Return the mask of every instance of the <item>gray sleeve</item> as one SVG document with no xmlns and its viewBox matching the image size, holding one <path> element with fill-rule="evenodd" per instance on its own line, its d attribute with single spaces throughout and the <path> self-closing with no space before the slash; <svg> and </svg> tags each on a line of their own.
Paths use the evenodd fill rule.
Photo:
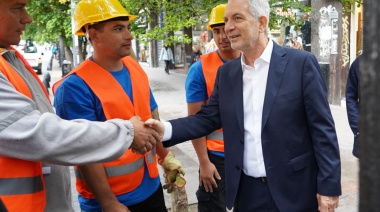
<svg viewBox="0 0 380 212">
<path fill-rule="evenodd" d="M 61 119 L 54 114 L 50 113 L 41 114 L 35 107 L 35 103 L 27 97 L 18 92 L 0 72 L 0 155 L 3 156 L 62 165 L 78 165 L 110 161 L 114 160 L 121 156 L 129 147 L 132 143 L 134 134 L 133 131 L 133 125 L 128 121 L 120 120 L 116 119 L 105 122 L 92 122 L 85 120 L 75 120 L 69 121 Z"/>
</svg>

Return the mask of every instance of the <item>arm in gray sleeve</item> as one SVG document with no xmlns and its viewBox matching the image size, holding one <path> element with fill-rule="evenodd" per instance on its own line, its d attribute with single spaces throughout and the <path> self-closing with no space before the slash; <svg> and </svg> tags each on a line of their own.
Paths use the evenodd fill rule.
<svg viewBox="0 0 380 212">
<path fill-rule="evenodd" d="M 27 97 L 18 92 L 0 72 L 0 155 L 2 156 L 62 165 L 77 165 L 110 161 L 114 160 L 121 156 L 131 145 L 134 137 L 133 129 L 133 125 L 128 121 L 114 119 L 106 122 L 92 122 L 85 120 L 75 120 L 69 121 L 61 119 L 54 114 L 50 113 L 41 114 L 35 107 L 35 103 Z"/>
</svg>

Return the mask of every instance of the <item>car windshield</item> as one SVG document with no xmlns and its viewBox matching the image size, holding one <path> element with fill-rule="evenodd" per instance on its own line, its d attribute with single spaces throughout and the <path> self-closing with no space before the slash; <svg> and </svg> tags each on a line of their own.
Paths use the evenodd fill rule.
<svg viewBox="0 0 380 212">
<path fill-rule="evenodd" d="M 26 47 L 25 53 L 37 53 L 37 48 L 34 46 L 30 46 Z"/>
</svg>

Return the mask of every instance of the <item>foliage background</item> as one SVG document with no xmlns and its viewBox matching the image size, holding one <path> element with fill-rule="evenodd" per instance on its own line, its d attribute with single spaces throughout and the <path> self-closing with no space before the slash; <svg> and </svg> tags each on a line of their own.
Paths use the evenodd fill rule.
<svg viewBox="0 0 380 212">
<path fill-rule="evenodd" d="M 119 0 L 131 14 L 138 15 L 138 18 L 131 23 L 133 36 L 140 42 L 148 43 L 157 40 L 163 40 L 168 44 L 181 42 L 186 43 L 191 43 L 191 34 L 187 33 L 180 35 L 175 35 L 174 32 L 192 28 L 197 22 L 206 21 L 211 10 L 215 5 L 228 2 L 225 0 Z M 69 58 L 72 53 L 70 48 L 72 45 L 71 12 L 71 0 L 30 0 L 27 9 L 33 19 L 33 23 L 29 24 L 23 36 L 24 39 L 30 38 L 39 43 L 47 42 L 50 43 L 57 43 L 59 35 L 62 39 Z M 278 23 L 285 21 L 292 25 L 297 24 L 297 21 L 289 17 L 280 16 L 275 13 L 276 8 L 280 8 L 286 12 L 289 8 L 298 9 L 304 12 L 311 12 L 312 8 L 301 4 L 298 0 L 269 0 L 271 7 L 270 20 L 269 27 L 272 29 L 278 26 Z M 362 0 L 338 0 L 343 4 L 345 12 L 351 12 L 351 5 L 356 4 L 360 5 Z M 81 49 L 85 50 L 86 39 L 81 37 L 80 42 L 82 45 Z M 79 1 L 75 0 L 76 4 Z"/>
</svg>

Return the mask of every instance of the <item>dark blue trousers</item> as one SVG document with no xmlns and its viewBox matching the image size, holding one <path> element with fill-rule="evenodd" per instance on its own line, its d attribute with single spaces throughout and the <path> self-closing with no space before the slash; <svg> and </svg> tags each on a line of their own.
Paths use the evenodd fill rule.
<svg viewBox="0 0 380 212">
<path fill-rule="evenodd" d="M 198 201 L 198 212 L 225 212 L 226 210 L 225 195 L 226 197 L 225 181 L 225 177 L 224 158 L 217 155 L 213 154 L 208 151 L 208 155 L 210 160 L 215 166 L 221 178 L 220 180 L 215 179 L 217 183 L 218 187 L 219 188 L 214 188 L 213 192 L 206 192 L 204 186 L 199 186 L 198 190 L 197 190 L 196 194 Z"/>
<path fill-rule="evenodd" d="M 235 202 L 234 211 L 239 212 L 279 212 L 279 210 L 275 204 L 268 186 L 267 179 L 265 178 L 254 178 L 246 175 L 242 171 L 240 183 L 237 195 L 237 198 Z"/>
</svg>

